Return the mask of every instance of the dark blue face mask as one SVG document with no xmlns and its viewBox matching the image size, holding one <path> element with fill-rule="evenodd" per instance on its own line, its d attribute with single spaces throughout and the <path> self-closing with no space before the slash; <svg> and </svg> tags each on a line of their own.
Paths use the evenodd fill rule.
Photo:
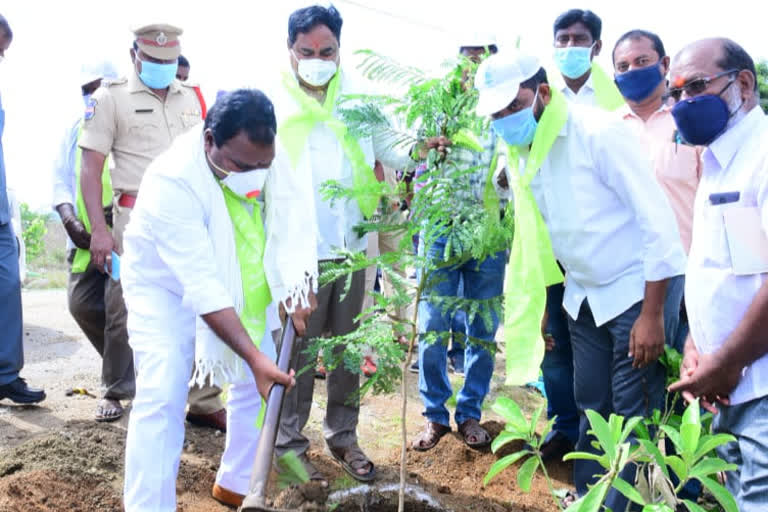
<svg viewBox="0 0 768 512">
<path fill-rule="evenodd" d="M 657 64 L 619 74 L 615 76 L 615 82 L 622 95 L 627 99 L 634 102 L 639 102 L 644 100 L 650 96 L 656 89 L 663 79 L 659 62 Z"/>
<path fill-rule="evenodd" d="M 733 79 L 719 94 L 701 95 L 679 101 L 671 111 L 679 133 L 685 141 L 691 144 L 707 146 L 711 143 L 726 130 L 729 121 L 732 115 L 726 102 L 720 95 L 733 83 Z"/>
</svg>

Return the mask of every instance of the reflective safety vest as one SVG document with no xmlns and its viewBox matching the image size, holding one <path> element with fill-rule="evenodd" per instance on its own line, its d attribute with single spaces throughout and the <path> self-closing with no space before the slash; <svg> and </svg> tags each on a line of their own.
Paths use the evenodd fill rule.
<svg viewBox="0 0 768 512">
<path fill-rule="evenodd" d="M 81 176 L 82 150 L 78 145 L 76 149 L 74 168 L 76 179 L 76 201 L 77 217 L 84 226 L 87 232 L 91 233 L 91 227 L 86 208 L 84 198 L 82 194 L 80 176 Z M 108 158 L 105 158 L 104 166 L 102 170 L 102 203 L 104 208 L 111 207 L 113 196 Z M 77 247 L 71 270 L 72 273 L 80 273 L 84 272 L 90 263 L 91 255 L 89 250 L 78 248 Z M 78 143 L 82 132 L 82 122 L 78 128 L 77 141 Z"/>
</svg>

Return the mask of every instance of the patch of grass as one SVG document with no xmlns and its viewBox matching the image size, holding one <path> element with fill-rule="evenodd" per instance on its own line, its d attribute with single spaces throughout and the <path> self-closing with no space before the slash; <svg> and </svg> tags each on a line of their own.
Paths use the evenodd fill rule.
<svg viewBox="0 0 768 512">
<path fill-rule="evenodd" d="M 360 484 L 353 478 L 347 474 L 343 474 L 342 476 L 336 479 L 332 482 L 330 487 L 332 492 L 350 489 L 358 486 Z"/>
</svg>

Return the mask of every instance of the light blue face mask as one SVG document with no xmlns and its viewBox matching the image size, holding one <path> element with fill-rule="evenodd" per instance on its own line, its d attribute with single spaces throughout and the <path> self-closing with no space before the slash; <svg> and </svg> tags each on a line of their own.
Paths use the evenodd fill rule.
<svg viewBox="0 0 768 512">
<path fill-rule="evenodd" d="M 141 63 L 141 71 L 139 74 L 141 81 L 149 88 L 158 90 L 167 88 L 175 78 L 178 65 L 178 61 L 168 64 L 163 64 L 145 61 L 137 58 Z"/>
<path fill-rule="evenodd" d="M 507 144 L 515 146 L 524 146 L 529 144 L 533 141 L 538 124 L 535 118 L 534 111 L 538 94 L 538 90 L 531 106 L 520 111 L 492 122 L 492 127 L 495 133 L 500 136 Z"/>
<path fill-rule="evenodd" d="M 568 78 L 575 79 L 584 75 L 591 68 L 591 62 L 590 58 L 592 50 L 592 46 L 588 47 L 575 47 L 555 48 L 554 57 L 556 64 L 563 75 Z"/>
<path fill-rule="evenodd" d="M 92 95 L 90 94 L 84 94 L 83 96 L 83 100 L 86 107 L 88 107 Z"/>
</svg>

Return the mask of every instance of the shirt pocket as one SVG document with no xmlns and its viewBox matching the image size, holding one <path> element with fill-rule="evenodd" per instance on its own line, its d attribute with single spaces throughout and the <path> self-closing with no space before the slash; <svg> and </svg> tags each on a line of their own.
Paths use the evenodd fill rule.
<svg viewBox="0 0 768 512">
<path fill-rule="evenodd" d="M 200 112 L 182 112 L 180 116 L 182 126 L 185 131 L 193 127 L 202 121 Z"/>
</svg>

